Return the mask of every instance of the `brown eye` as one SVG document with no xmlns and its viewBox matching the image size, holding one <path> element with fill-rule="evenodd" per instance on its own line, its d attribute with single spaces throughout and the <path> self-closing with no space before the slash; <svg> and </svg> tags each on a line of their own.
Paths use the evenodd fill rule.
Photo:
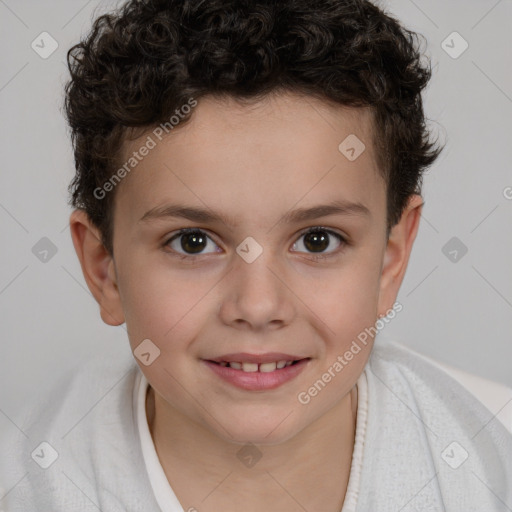
<svg viewBox="0 0 512 512">
<path fill-rule="evenodd" d="M 207 254 L 203 252 L 208 245 L 209 241 L 216 247 L 214 243 L 205 232 L 196 228 L 184 228 L 169 239 L 164 245 L 169 247 L 174 251 L 181 255 L 187 256 L 188 255 L 198 255 Z M 213 252 L 218 252 L 214 250 Z"/>
<path fill-rule="evenodd" d="M 306 234 L 304 240 L 304 244 L 307 249 L 314 252 L 322 252 L 329 247 L 329 236 L 325 232 L 319 231 L 317 232 L 311 232 Z"/>
<path fill-rule="evenodd" d="M 181 248 L 186 252 L 197 253 L 202 251 L 206 247 L 207 241 L 206 237 L 202 234 L 198 232 L 192 233 L 187 233 L 181 236 Z"/>
<path fill-rule="evenodd" d="M 304 238 L 302 244 L 305 248 L 305 252 L 308 252 L 314 255 L 317 254 L 326 257 L 335 252 L 341 246 L 345 244 L 345 239 L 337 233 L 328 229 L 320 227 L 313 227 L 302 233 L 299 239 Z M 294 247 L 301 244 L 298 240 L 294 245 Z M 326 253 L 326 249 L 330 248 L 334 248 Z M 333 237 L 335 240 L 334 244 L 332 241 Z"/>
</svg>

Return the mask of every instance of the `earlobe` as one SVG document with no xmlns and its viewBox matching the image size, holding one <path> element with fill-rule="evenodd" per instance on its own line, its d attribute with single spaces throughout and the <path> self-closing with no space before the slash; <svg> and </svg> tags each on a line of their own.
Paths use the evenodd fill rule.
<svg viewBox="0 0 512 512">
<path fill-rule="evenodd" d="M 70 227 L 73 244 L 81 265 L 82 271 L 88 287 L 100 307 L 100 314 L 103 321 L 109 325 L 116 326 L 124 323 L 124 317 L 117 282 L 113 258 L 104 247 L 99 230 L 90 220 L 85 211 L 79 209 L 72 212 L 70 219 Z"/>
<path fill-rule="evenodd" d="M 423 203 L 422 197 L 416 194 L 410 197 L 408 204 L 402 215 L 400 220 L 392 229 L 388 240 L 383 259 L 383 263 L 381 275 L 378 311 L 381 314 L 385 314 L 394 304 L 406 271 L 412 247 L 418 231 Z"/>
</svg>

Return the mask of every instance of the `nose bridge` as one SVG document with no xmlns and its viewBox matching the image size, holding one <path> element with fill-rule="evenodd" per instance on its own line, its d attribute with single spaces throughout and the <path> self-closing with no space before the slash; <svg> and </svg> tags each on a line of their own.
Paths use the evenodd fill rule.
<svg viewBox="0 0 512 512">
<path fill-rule="evenodd" d="M 224 317 L 224 321 L 230 323 L 234 322 L 248 324 L 253 328 L 264 328 L 267 324 L 286 323 L 290 321 L 292 310 L 289 291 L 283 282 L 283 274 L 282 265 L 275 256 L 275 251 L 259 243 L 251 237 L 247 237 L 237 248 L 235 257 L 228 281 L 228 292 L 224 297 L 224 303 L 221 310 Z"/>
</svg>

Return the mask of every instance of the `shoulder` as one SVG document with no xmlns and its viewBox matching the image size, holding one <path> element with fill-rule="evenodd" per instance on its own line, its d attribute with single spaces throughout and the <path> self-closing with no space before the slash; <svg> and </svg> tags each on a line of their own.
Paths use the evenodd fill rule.
<svg viewBox="0 0 512 512">
<path fill-rule="evenodd" d="M 143 497 L 149 487 L 142 477 L 135 474 L 141 471 L 138 435 L 133 408 L 133 394 L 141 373 L 133 358 L 126 355 L 115 358 L 95 357 L 70 369 L 56 383 L 48 395 L 42 396 L 27 406 L 23 422 L 2 438 L 2 460 L 0 464 L 0 486 L 9 491 L 7 511 L 18 511 L 87 509 L 91 502 L 108 504 L 106 509 L 114 511 L 126 510 L 127 503 L 133 504 L 133 492 L 139 492 Z M 123 485 L 128 486 L 127 490 L 118 489 Z"/>
<path fill-rule="evenodd" d="M 398 370 L 404 378 L 420 387 L 441 388 L 443 397 L 448 384 L 459 396 L 463 395 L 471 407 L 479 409 L 483 406 L 492 413 L 501 424 L 512 434 L 512 389 L 502 384 L 456 368 L 415 351 L 398 342 L 389 340 L 380 340 L 372 353 L 372 369 L 383 371 L 393 369 L 394 371 Z"/>
<path fill-rule="evenodd" d="M 497 420 L 503 424 L 508 431 L 512 434 L 512 388 L 500 383 L 460 369 L 447 364 L 414 351 L 409 348 L 395 342 L 395 346 L 399 349 L 405 350 L 414 358 L 418 358 L 439 369 L 456 381 L 464 388 L 468 391 L 495 416 Z"/>
<path fill-rule="evenodd" d="M 67 370 L 56 382 L 49 393 L 44 396 L 40 396 L 27 408 L 23 428 L 29 437 L 37 438 L 43 435 L 55 435 L 61 439 L 67 439 L 77 429 L 85 428 L 92 429 L 99 423 L 123 415 L 131 408 L 131 397 L 139 369 L 133 360 L 125 355 L 118 358 L 110 358 L 94 357 Z M 124 407 L 120 408 L 119 403 L 123 403 Z"/>
<path fill-rule="evenodd" d="M 471 416 L 476 422 L 491 418 L 496 419 L 497 430 L 504 430 L 511 434 L 512 426 L 512 390 L 504 385 L 461 370 L 435 360 L 417 352 L 396 341 L 381 339 L 374 346 L 368 365 L 372 375 L 384 385 L 384 378 L 399 389 L 413 391 L 416 403 L 435 403 L 436 407 L 445 407 L 451 410 L 453 417 L 463 418 L 466 423 Z"/>
<path fill-rule="evenodd" d="M 368 425 L 365 443 L 367 451 L 365 480 L 368 486 L 390 490 L 398 479 L 402 484 L 394 491 L 403 498 L 417 486 L 429 485 L 417 500 L 424 500 L 423 507 L 430 499 L 444 504 L 444 510 L 495 510 L 492 492 L 503 501 L 512 500 L 512 458 L 512 435 L 488 408 L 463 384 L 434 362 L 396 342 L 377 338 L 365 370 L 368 383 Z M 378 452 L 380 457 L 372 462 L 370 452 Z"/>
</svg>

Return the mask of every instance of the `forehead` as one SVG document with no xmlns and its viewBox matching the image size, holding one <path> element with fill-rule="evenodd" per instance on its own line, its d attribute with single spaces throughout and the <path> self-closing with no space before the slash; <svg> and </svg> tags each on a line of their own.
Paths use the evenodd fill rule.
<svg viewBox="0 0 512 512">
<path fill-rule="evenodd" d="M 191 119 L 159 138 L 151 129 L 137 139 L 125 142 L 120 160 L 126 161 L 150 139 L 155 145 L 121 183 L 116 192 L 116 202 L 131 222 L 137 222 L 149 209 L 176 202 L 220 209 L 235 218 L 245 214 L 262 220 L 267 217 L 274 219 L 293 207 L 329 201 L 344 200 L 366 204 L 371 210 L 385 210 L 385 185 L 377 169 L 374 151 L 371 112 L 365 109 L 349 108 L 294 94 L 278 94 L 256 102 L 245 103 L 229 98 L 202 97 L 193 111 Z"/>
</svg>

